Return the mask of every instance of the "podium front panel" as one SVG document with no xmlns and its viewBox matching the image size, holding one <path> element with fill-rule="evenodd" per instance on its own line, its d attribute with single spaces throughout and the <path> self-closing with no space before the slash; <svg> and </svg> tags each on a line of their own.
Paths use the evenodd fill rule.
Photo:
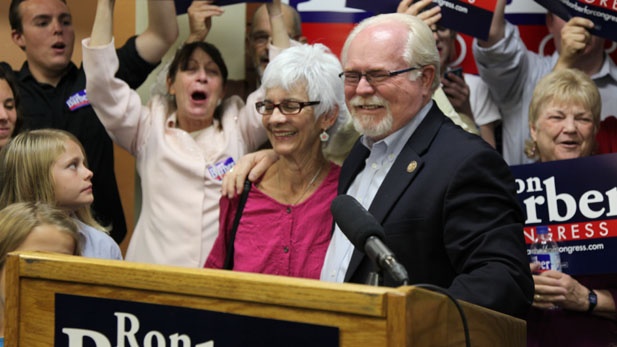
<svg viewBox="0 0 617 347">
<path fill-rule="evenodd" d="M 397 346 L 460 345 L 464 340 L 458 314 L 444 296 L 414 287 L 387 288 L 350 284 L 330 283 L 314 280 L 206 269 L 193 269 L 31 252 L 9 254 L 6 267 L 7 301 L 5 310 L 6 328 L 6 346 L 19 347 L 65 346 L 74 347 L 116 347 L 122 339 L 125 347 L 148 346 L 181 346 L 202 347 L 279 345 L 284 346 Z M 462 303 L 469 320 L 473 345 L 488 343 L 504 346 L 525 346 L 525 325 L 523 321 L 466 303 Z M 209 333 L 205 324 L 209 321 L 214 327 Z"/>
</svg>

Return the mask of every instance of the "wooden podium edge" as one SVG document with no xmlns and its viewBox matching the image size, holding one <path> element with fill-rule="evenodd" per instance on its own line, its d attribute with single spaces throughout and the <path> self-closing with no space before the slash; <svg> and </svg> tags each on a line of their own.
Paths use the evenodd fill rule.
<svg viewBox="0 0 617 347">
<path fill-rule="evenodd" d="M 398 288 L 402 292 L 409 293 L 405 296 L 406 308 L 405 314 L 407 322 L 413 322 L 406 331 L 407 335 L 405 336 L 408 346 L 425 346 L 442 345 L 445 340 L 447 346 L 465 346 L 465 341 L 463 325 L 460 314 L 453 302 L 444 295 L 439 293 L 412 286 Z M 526 346 L 526 324 L 524 320 L 464 301 L 457 300 L 464 312 L 468 324 L 471 346 L 492 346 L 513 347 Z M 387 313 L 389 318 L 391 313 Z"/>
<path fill-rule="evenodd" d="M 20 294 L 20 290 L 10 290 L 13 288 L 18 288 L 20 280 L 19 265 L 20 258 L 14 256 L 8 256 L 5 266 L 5 295 L 6 293 L 5 302 L 4 323 L 5 341 L 18 341 L 19 329 L 8 329 L 8 322 L 15 322 L 19 321 Z"/>
<path fill-rule="evenodd" d="M 375 287 L 352 284 L 329 283 L 317 280 L 209 269 L 197 269 L 160 265 L 145 264 L 123 261 L 107 260 L 38 252 L 9 253 L 7 264 L 17 264 L 19 270 L 12 274 L 14 281 L 19 281 L 19 277 L 24 277 L 115 286 L 136 289 L 167 292 L 279 305 L 314 309 L 378 317 L 385 317 L 385 293 L 397 290 L 393 288 Z M 271 295 L 282 290 L 295 294 L 287 297 Z M 113 265 L 113 273 L 109 273 L 108 265 Z M 208 285 L 200 285 L 207 278 Z"/>
</svg>

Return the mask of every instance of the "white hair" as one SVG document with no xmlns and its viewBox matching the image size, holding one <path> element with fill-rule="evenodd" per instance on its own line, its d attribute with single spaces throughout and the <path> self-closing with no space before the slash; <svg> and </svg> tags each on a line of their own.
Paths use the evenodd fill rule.
<svg viewBox="0 0 617 347">
<path fill-rule="evenodd" d="M 320 104 L 314 106 L 315 121 L 322 115 L 332 112 L 338 106 L 339 113 L 336 122 L 327 131 L 331 136 L 340 125 L 344 124 L 350 117 L 345 102 L 344 86 L 343 80 L 337 76 L 343 70 L 339 61 L 324 44 L 315 44 L 313 45 L 302 45 L 289 48 L 285 50 L 269 63 L 265 69 L 262 81 L 262 86 L 267 89 L 279 87 L 289 92 L 299 84 L 304 84 L 310 101 L 320 101 Z"/>
<path fill-rule="evenodd" d="M 408 37 L 403 54 L 403 59 L 408 63 L 410 67 L 431 65 L 435 67 L 435 77 L 431 86 L 433 92 L 439 87 L 440 81 L 436 76 L 440 76 L 440 62 L 439 53 L 436 47 L 436 42 L 433 34 L 430 28 L 421 20 L 416 17 L 405 14 L 392 13 L 373 16 L 362 21 L 354 28 L 345 41 L 341 56 L 344 65 L 347 60 L 347 53 L 351 43 L 362 30 L 374 25 L 391 24 L 395 21 L 406 25 L 409 30 Z M 415 74 L 410 74 L 410 79 L 415 80 L 421 71 L 419 71 Z"/>
</svg>

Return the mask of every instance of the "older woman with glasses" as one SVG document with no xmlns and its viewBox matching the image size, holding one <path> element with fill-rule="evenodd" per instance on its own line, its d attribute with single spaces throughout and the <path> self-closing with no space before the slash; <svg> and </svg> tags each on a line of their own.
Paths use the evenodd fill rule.
<svg viewBox="0 0 617 347">
<path fill-rule="evenodd" d="M 264 71 L 263 85 L 266 90 L 265 99 L 256 103 L 257 111 L 264 116 L 262 122 L 275 152 L 280 157 L 250 189 L 245 204 L 241 204 L 241 197 L 230 198 L 222 197 L 220 207 L 219 234 L 205 266 L 213 268 L 225 268 L 242 271 L 318 279 L 330 238 L 333 220 L 329 210 L 331 201 L 336 196 L 340 167 L 324 158 L 322 148 L 336 128 L 347 120 L 348 114 L 345 104 L 343 82 L 338 76 L 341 66 L 337 58 L 322 44 L 289 48 L 272 61 Z"/>
</svg>

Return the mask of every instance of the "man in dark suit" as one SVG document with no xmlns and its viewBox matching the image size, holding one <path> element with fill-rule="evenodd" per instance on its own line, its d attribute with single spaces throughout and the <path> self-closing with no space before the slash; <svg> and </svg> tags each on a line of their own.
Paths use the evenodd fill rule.
<svg viewBox="0 0 617 347">
<path fill-rule="evenodd" d="M 516 197 L 513 177 L 503 159 L 478 136 L 467 133 L 447 119 L 430 98 L 439 84 L 439 57 L 432 32 L 422 21 L 414 17 L 400 14 L 389 14 L 370 18 L 358 25 L 346 40 L 342 55 L 347 105 L 354 121 L 354 126 L 363 136 L 357 141 L 343 166 L 339 183 L 339 193 L 352 195 L 384 226 L 387 244 L 409 272 L 410 283 L 431 283 L 448 289 L 455 297 L 511 315 L 525 317 L 532 299 L 533 284 L 526 257 L 522 228 L 523 215 Z M 320 278 L 331 281 L 347 281 L 364 283 L 374 267 L 362 251 L 355 248 L 336 226 Z M 384 285 L 399 285 L 386 276 Z"/>
</svg>

